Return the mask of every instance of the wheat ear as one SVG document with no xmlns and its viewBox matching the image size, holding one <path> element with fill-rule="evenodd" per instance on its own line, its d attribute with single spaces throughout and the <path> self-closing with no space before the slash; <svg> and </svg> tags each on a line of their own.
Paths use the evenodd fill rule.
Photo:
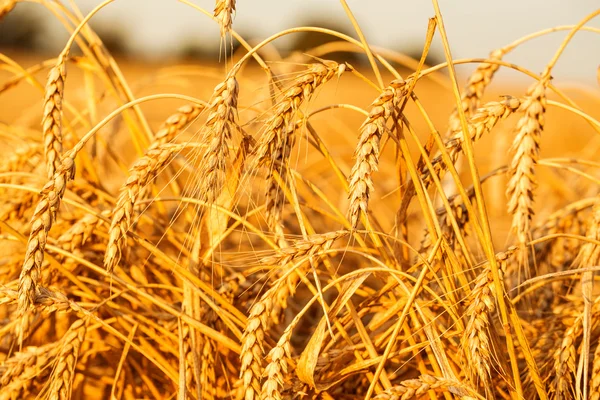
<svg viewBox="0 0 600 400">
<path fill-rule="evenodd" d="M 133 217 L 135 204 L 139 197 L 141 190 L 153 180 L 157 173 L 169 163 L 174 154 L 182 149 L 183 145 L 166 144 L 161 146 L 150 148 L 143 157 L 136 161 L 129 171 L 129 176 L 125 184 L 121 187 L 119 199 L 113 211 L 113 215 L 109 232 L 109 239 L 104 258 L 104 265 L 107 271 L 111 272 L 120 260 L 123 247 L 126 241 L 126 235 L 131 226 Z"/>
<path fill-rule="evenodd" d="M 502 120 L 506 119 L 520 108 L 522 104 L 521 100 L 507 95 L 504 100 L 499 102 L 497 101 L 487 103 L 477 110 L 469 120 L 468 129 L 470 138 L 474 142 L 480 139 L 485 134 L 489 132 Z M 461 152 L 464 141 L 464 135 L 461 128 L 452 133 L 451 138 L 446 141 L 445 146 L 451 160 L 456 163 Z M 433 170 L 440 178 L 443 172 L 447 170 L 446 166 L 441 155 L 437 155 L 432 161 Z M 429 187 L 434 183 L 430 172 L 424 165 L 420 172 L 426 187 Z"/>
<path fill-rule="evenodd" d="M 462 397 L 467 396 L 476 397 L 476 392 L 465 384 L 455 380 L 427 375 L 421 375 L 419 378 L 406 380 L 395 386 L 374 397 L 374 400 L 406 400 L 417 397 L 421 397 L 431 390 L 437 392 L 449 392 Z"/>
<path fill-rule="evenodd" d="M 204 197 L 207 201 L 212 202 L 218 197 L 223 189 L 226 173 L 226 166 L 233 133 L 238 127 L 236 119 L 239 88 L 236 78 L 232 75 L 215 88 L 208 111 L 208 117 L 205 126 L 206 133 L 203 139 L 206 145 L 198 175 L 203 181 L 201 185 L 200 196 Z"/>
<path fill-rule="evenodd" d="M 45 368 L 49 363 L 57 354 L 59 350 L 58 342 L 54 342 L 40 347 L 28 347 L 22 352 L 17 353 L 2 362 L 3 373 L 0 379 L 0 400 L 12 400 L 26 398 L 25 395 L 29 393 L 36 377 L 40 380 L 45 379 L 50 372 L 49 368 Z"/>
<path fill-rule="evenodd" d="M 85 337 L 86 329 L 86 325 L 85 321 L 80 319 L 74 322 L 65 336 L 61 340 L 61 349 L 57 358 L 57 362 L 52 374 L 48 398 L 52 400 L 68 400 L 71 398 L 73 382 L 75 374 L 75 370 L 81 347 Z"/>
<path fill-rule="evenodd" d="M 42 124 L 43 136 L 48 179 L 51 179 L 60 165 L 60 159 L 62 152 L 62 103 L 64 95 L 64 88 L 66 77 L 66 53 L 62 52 L 58 58 L 55 66 L 50 70 L 46 84 Z"/>
<path fill-rule="evenodd" d="M 151 143 L 150 148 L 157 148 L 172 141 L 176 137 L 178 133 L 182 131 L 186 125 L 194 121 L 204 109 L 204 105 L 193 103 L 182 106 L 178 109 L 176 113 L 167 118 L 156 133 L 154 137 L 154 141 Z"/>
<path fill-rule="evenodd" d="M 582 331 L 582 318 L 580 315 L 569 328 L 565 332 L 560 347 L 554 352 L 554 369 L 555 375 L 552 389 L 554 398 L 559 400 L 571 398 L 571 393 L 573 386 L 573 378 L 575 374 L 576 362 L 576 342 Z"/>
<path fill-rule="evenodd" d="M 589 400 L 600 400 L 600 343 L 598 343 L 595 350 L 594 355 L 592 367 L 592 372 L 590 381 Z"/>
<path fill-rule="evenodd" d="M 399 103 L 406 95 L 409 81 L 396 80 L 391 82 L 371 105 L 369 115 L 360 128 L 359 140 L 354 153 L 355 163 L 348 179 L 349 183 L 349 208 L 348 215 L 353 228 L 357 227 L 361 212 L 366 215 L 371 194 L 374 189 L 373 184 L 372 174 L 377 171 L 379 162 L 380 140 L 387 129 L 386 125 Z"/>
<path fill-rule="evenodd" d="M 224 39 L 231 30 L 233 19 L 233 15 L 236 9 L 236 0 L 216 0 L 215 3 L 214 16 L 217 20 L 220 26 L 220 36 Z"/>
<path fill-rule="evenodd" d="M 491 269 L 487 268 L 478 276 L 475 286 L 471 293 L 472 301 L 466 314 L 470 316 L 463 334 L 461 346 L 465 354 L 464 358 L 471 373 L 471 379 L 473 383 L 481 381 L 484 387 L 488 388 L 492 378 L 490 366 L 493 365 L 493 350 L 490 343 L 489 332 L 491 324 L 491 318 L 496 308 L 496 304 L 493 275 Z M 509 255 L 506 253 L 499 253 L 496 257 L 498 262 L 499 270 L 503 273 L 506 269 L 506 265 Z"/>
<path fill-rule="evenodd" d="M 286 170 L 292 148 L 296 139 L 296 116 L 302 103 L 308 100 L 318 88 L 337 74 L 338 75 L 347 70 L 345 63 L 341 65 L 331 61 L 323 61 L 323 63 L 312 64 L 309 68 L 295 79 L 293 84 L 283 93 L 283 97 L 278 103 L 273 114 L 264 125 L 268 127 L 260 140 L 256 153 L 257 165 L 269 165 L 269 174 L 267 178 L 267 187 L 265 197 L 267 223 L 272 230 L 281 234 L 281 217 L 284 201 L 284 197 L 280 192 L 275 173 L 276 168 L 280 174 Z"/>
<path fill-rule="evenodd" d="M 537 185 L 537 181 L 535 177 L 535 169 L 539 156 L 539 149 L 542 131 L 544 127 L 544 117 L 546 105 L 545 82 L 542 80 L 532 85 L 528 91 L 527 96 L 520 108 L 524 114 L 517 123 L 517 133 L 512 146 L 513 157 L 508 170 L 509 181 L 507 189 L 508 203 L 508 212 L 513 215 L 512 228 L 517 234 L 518 243 L 524 248 L 529 236 L 530 224 L 533 213 L 534 190 Z"/>
<path fill-rule="evenodd" d="M 469 77 L 466 87 L 462 94 L 461 106 L 467 118 L 471 117 L 480 107 L 484 92 L 491 82 L 495 73 L 499 70 L 499 64 L 485 62 L 478 65 L 476 69 Z M 450 132 L 461 131 L 461 125 L 458 110 L 454 110 L 449 119 L 449 128 Z M 502 49 L 498 49 L 489 54 L 489 59 L 493 61 L 500 61 L 506 52 Z"/>
<path fill-rule="evenodd" d="M 57 239 L 58 244 L 63 248 L 72 252 L 84 245 L 91 236 L 93 231 L 100 221 L 96 215 L 92 214 L 87 214 L 77 221 Z"/>
<path fill-rule="evenodd" d="M 285 265 L 295 260 L 305 257 L 310 257 L 323 250 L 331 247 L 335 241 L 350 234 L 351 231 L 341 230 L 321 234 L 317 234 L 309 236 L 305 239 L 299 240 L 290 244 L 290 246 L 285 248 L 279 249 L 277 254 L 272 256 L 262 258 L 259 262 L 262 265 Z"/>
<path fill-rule="evenodd" d="M 290 344 L 292 329 L 288 327 L 278 342 L 276 346 L 272 348 L 268 355 L 269 362 L 266 367 L 264 373 L 265 381 L 262 386 L 261 395 L 261 400 L 280 400 L 282 399 L 280 391 L 284 383 L 284 376 L 288 371 L 288 365 L 287 360 L 291 358 L 291 353 Z"/>
<path fill-rule="evenodd" d="M 48 233 L 53 224 L 60 206 L 61 201 L 65 191 L 67 182 L 73 179 L 75 172 L 75 164 L 72 158 L 66 156 L 63 160 L 54 177 L 45 185 L 41 192 L 42 198 L 38 204 L 34 212 L 31 223 L 31 229 L 28 241 L 26 253 L 19 279 L 19 303 L 18 308 L 20 313 L 25 312 L 35 301 L 36 292 L 41 275 L 41 269 L 44 258 L 44 251 L 47 239 Z"/>
<path fill-rule="evenodd" d="M 240 356 L 241 363 L 240 368 L 240 377 L 243 387 L 245 400 L 251 400 L 259 398 L 261 391 L 261 378 L 263 374 L 263 365 L 265 334 L 268 330 L 270 326 L 270 321 L 269 316 L 273 306 L 273 295 L 280 284 L 275 284 L 251 307 L 246 326 L 243 333 L 242 340 L 242 348 Z"/>
</svg>

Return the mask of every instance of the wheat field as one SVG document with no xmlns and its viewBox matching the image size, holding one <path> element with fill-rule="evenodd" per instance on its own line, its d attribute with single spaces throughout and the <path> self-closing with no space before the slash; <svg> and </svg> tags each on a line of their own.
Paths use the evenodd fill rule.
<svg viewBox="0 0 600 400">
<path fill-rule="evenodd" d="M 421 60 L 369 45 L 345 0 L 340 0 L 355 31 L 352 36 L 317 26 L 285 30 L 250 46 L 235 30 L 235 0 L 216 0 L 212 11 L 185 0 L 191 11 L 220 26 L 222 57 L 213 64 L 150 66 L 116 60 L 87 22 L 113 0 L 103 1 L 86 17 L 69 1 L 35 1 L 59 20 L 71 35 L 60 53 L 49 59 L 0 53 L 0 399 L 455 399 L 600 399 L 600 298 L 595 279 L 600 268 L 600 132 L 600 93 L 595 82 L 583 91 L 553 80 L 552 70 L 579 31 L 600 32 L 587 23 L 600 15 L 600 9 L 571 26 L 549 27 L 492 50 L 487 59 L 453 59 L 438 0 L 434 0 Z M 538 38 L 560 34 L 564 39 L 541 73 L 511 63 L 511 51 L 533 45 Z M 269 49 L 280 37 L 317 31 L 336 40 L 309 50 L 283 57 Z M 433 39 L 443 43 L 445 61 L 434 66 L 424 63 Z M 511 69 L 529 80 L 526 87 L 494 79 L 499 69 Z M 0 19 L 20 5 L 18 0 L 0 0 Z M 457 76 L 456 69 L 467 64 L 477 66 L 469 77 Z M 355 65 L 339 58 L 358 54 L 366 61 Z"/>
</svg>

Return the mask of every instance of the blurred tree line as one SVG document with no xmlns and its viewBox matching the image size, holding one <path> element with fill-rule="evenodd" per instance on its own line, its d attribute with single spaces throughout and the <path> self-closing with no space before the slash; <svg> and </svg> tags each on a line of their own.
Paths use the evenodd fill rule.
<svg viewBox="0 0 600 400">
<path fill-rule="evenodd" d="M 21 3 L 0 21 L 0 51 L 10 50 L 32 52 L 43 54 L 49 53 L 48 42 L 53 36 L 50 28 L 45 22 L 44 14 L 40 13 L 40 9 L 32 4 Z M 112 53 L 117 56 L 126 57 L 129 53 L 128 49 L 129 37 L 121 25 L 101 22 L 91 24 L 93 29 Z M 187 38 L 182 41 L 177 53 L 177 57 L 185 60 L 212 61 L 217 60 L 224 49 L 217 42 L 211 47 L 205 45 L 207 41 L 200 38 Z M 309 50 L 325 44 L 340 40 L 332 36 L 315 32 L 303 32 L 291 35 L 291 43 L 284 49 L 278 49 L 282 57 L 286 57 L 294 53 L 305 53 Z M 331 20 L 312 17 L 299 22 L 297 26 L 316 26 L 338 31 L 350 36 L 355 36 L 351 26 Z M 338 61 L 346 61 L 354 65 L 368 63 L 365 54 L 344 52 L 328 53 L 326 58 Z M 421 55 L 421 43 L 412 43 L 398 46 L 398 50 L 418 60 Z M 430 66 L 439 63 L 443 58 L 439 55 L 430 53 L 427 62 Z M 239 43 L 235 39 L 232 46 L 234 53 L 239 47 Z M 248 39 L 257 39 L 241 31 L 242 36 Z M 227 51 L 232 50 L 228 42 Z M 72 53 L 77 54 L 75 48 Z"/>
</svg>

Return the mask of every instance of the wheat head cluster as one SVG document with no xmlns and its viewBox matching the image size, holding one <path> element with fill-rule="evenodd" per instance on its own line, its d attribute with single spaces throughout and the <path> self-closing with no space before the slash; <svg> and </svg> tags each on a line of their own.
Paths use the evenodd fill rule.
<svg viewBox="0 0 600 400">
<path fill-rule="evenodd" d="M 236 0 L 217 0 L 212 11 L 187 0 L 179 0 L 202 20 L 220 27 L 221 59 L 210 80 L 202 65 L 166 68 L 149 77 L 127 77 L 88 22 L 115 0 L 106 0 L 85 16 L 72 1 L 25 1 L 34 3 L 55 17 L 71 36 L 57 57 L 26 66 L 1 53 L 2 69 L 10 75 L 0 83 L 0 107 L 8 107 L 6 96 L 25 87 L 35 89 L 38 98 L 0 126 L 0 399 L 454 399 L 600 399 L 600 291 L 593 287 L 600 264 L 600 139 L 600 113 L 587 112 L 551 73 L 577 34 L 597 39 L 600 30 L 589 24 L 600 12 L 584 16 L 577 25 L 552 27 L 515 40 L 479 59 L 454 60 L 438 0 L 434 1 L 420 60 L 370 45 L 346 0 L 339 2 L 354 30 L 352 35 L 321 27 L 295 27 L 251 44 L 235 31 Z M 577 151 L 544 157 L 548 129 L 559 129 L 564 141 L 579 135 L 552 116 L 558 112 L 569 115 L 595 136 Z M 551 34 L 564 38 L 541 73 L 510 62 L 512 52 Z M 284 57 L 276 50 L 278 39 L 308 32 L 332 38 L 331 42 Z M 210 83 L 210 92 L 163 92 L 157 81 L 183 82 L 193 74 Z M 453 105 L 440 120 L 436 102 L 423 88 L 429 84 L 450 96 Z M 493 79 L 498 71 L 512 71 L 530 82 L 523 89 Z M 445 60 L 433 67 L 424 63 L 432 42 L 442 43 Z M 19 0 L 0 0 L 0 18 L 20 6 Z M 476 68 L 466 79 L 455 72 L 466 64 Z M 155 123 L 153 104 L 161 104 L 162 126 Z M 354 101 L 354 92 L 368 95 L 369 102 Z"/>
</svg>

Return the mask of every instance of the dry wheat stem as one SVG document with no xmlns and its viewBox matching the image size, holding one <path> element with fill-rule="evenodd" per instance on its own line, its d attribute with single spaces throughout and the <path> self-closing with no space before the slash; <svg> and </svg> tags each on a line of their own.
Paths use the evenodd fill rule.
<svg viewBox="0 0 600 400">
<path fill-rule="evenodd" d="M 355 163 L 348 178 L 349 186 L 349 207 L 348 214 L 352 228 L 357 228 L 361 212 L 366 216 L 368 211 L 368 204 L 371 194 L 374 190 L 372 174 L 377 171 L 379 162 L 380 140 L 387 131 L 387 123 L 401 101 L 405 97 L 411 81 L 396 80 L 391 82 L 371 105 L 369 115 L 360 128 L 359 140 L 354 153 Z"/>
<path fill-rule="evenodd" d="M 528 91 L 527 96 L 519 110 L 524 113 L 517 125 L 517 133 L 512 146 L 513 157 L 508 170 L 509 181 L 507 186 L 508 206 L 508 212 L 513 215 L 512 229 L 516 232 L 519 245 L 524 247 L 529 237 L 530 224 L 533 213 L 534 192 L 537 182 L 534 169 L 539 157 L 539 150 L 541 135 L 544 125 L 546 103 L 545 88 L 546 81 L 542 80 L 533 84 Z"/>
<path fill-rule="evenodd" d="M 34 302 L 41 275 L 41 270 L 44 257 L 44 251 L 49 231 L 55 221 L 60 204 L 65 191 L 67 182 L 73 179 L 75 172 L 75 164 L 72 158 L 66 156 L 63 160 L 54 177 L 45 185 L 41 192 L 42 197 L 35 210 L 31 222 L 31 229 L 27 245 L 26 255 L 23 263 L 19 280 L 19 312 L 24 313 Z"/>
<path fill-rule="evenodd" d="M 168 164 L 172 158 L 174 154 L 182 149 L 183 145 L 166 144 L 161 146 L 150 148 L 143 157 L 136 161 L 129 171 L 129 175 L 126 182 L 121 188 L 119 198 L 113 211 L 113 215 L 109 232 L 109 239 L 104 258 L 104 265 L 107 271 L 111 272 L 120 260 L 123 247 L 125 245 L 127 233 L 131 226 L 134 215 L 134 209 L 142 189 L 152 181 L 158 172 Z"/>
</svg>

